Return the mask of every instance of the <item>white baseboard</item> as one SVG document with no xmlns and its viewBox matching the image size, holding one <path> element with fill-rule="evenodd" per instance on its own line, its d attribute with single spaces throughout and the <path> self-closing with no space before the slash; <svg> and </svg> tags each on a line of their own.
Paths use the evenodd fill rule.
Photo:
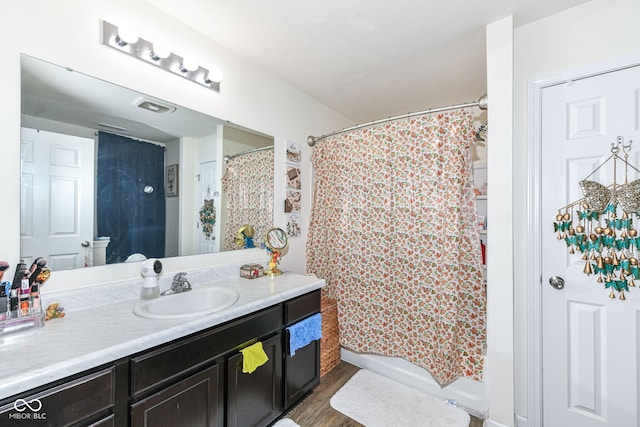
<svg viewBox="0 0 640 427">
<path fill-rule="evenodd" d="M 484 423 L 484 426 L 487 427 L 510 427 L 506 425 L 495 421 L 490 419 L 486 419 Z"/>
<path fill-rule="evenodd" d="M 516 415 L 516 427 L 528 427 L 528 418 L 526 418 L 522 416 Z"/>
<path fill-rule="evenodd" d="M 528 419 L 524 417 L 516 415 L 515 424 L 516 427 L 528 427 Z M 486 419 L 484 423 L 484 427 L 508 427 L 508 426 L 490 419 Z"/>
</svg>

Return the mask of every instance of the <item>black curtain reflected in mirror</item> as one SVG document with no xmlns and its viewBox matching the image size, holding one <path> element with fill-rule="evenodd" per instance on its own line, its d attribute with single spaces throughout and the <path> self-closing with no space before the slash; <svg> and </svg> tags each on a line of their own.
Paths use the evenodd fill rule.
<svg viewBox="0 0 640 427">
<path fill-rule="evenodd" d="M 165 232 L 164 147 L 109 133 L 99 132 L 97 166 L 97 197 L 96 208 L 98 236 L 107 236 L 112 239 L 107 249 L 106 264 L 125 262 L 131 254 L 141 254 L 148 258 L 164 258 L 165 248 Z"/>
</svg>

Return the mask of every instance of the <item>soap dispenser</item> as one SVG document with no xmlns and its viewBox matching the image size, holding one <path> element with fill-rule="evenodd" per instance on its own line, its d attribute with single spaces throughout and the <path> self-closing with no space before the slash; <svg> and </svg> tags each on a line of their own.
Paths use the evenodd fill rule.
<svg viewBox="0 0 640 427">
<path fill-rule="evenodd" d="M 156 259 L 150 259 L 143 262 L 140 271 L 140 273 L 144 280 L 142 286 L 140 296 L 141 299 L 151 299 L 159 297 L 160 294 L 159 289 L 159 282 L 158 280 L 162 272 L 162 263 Z"/>
</svg>

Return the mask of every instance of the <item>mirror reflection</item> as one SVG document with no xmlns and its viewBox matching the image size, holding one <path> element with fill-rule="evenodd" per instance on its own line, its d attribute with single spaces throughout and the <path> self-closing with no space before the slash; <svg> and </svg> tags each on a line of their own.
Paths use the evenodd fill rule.
<svg viewBox="0 0 640 427">
<path fill-rule="evenodd" d="M 273 138 L 204 114 L 56 65 L 22 54 L 21 59 L 22 104 L 21 133 L 21 258 L 28 263 L 37 256 L 46 256 L 53 271 L 131 261 L 206 253 L 237 249 L 234 238 L 240 224 L 252 224 L 259 233 L 271 226 L 273 214 Z"/>
<path fill-rule="evenodd" d="M 265 245 L 272 251 L 278 251 L 282 252 L 287 248 L 288 244 L 288 240 L 286 234 L 283 229 L 277 228 L 272 228 L 267 232 L 265 241 Z"/>
</svg>

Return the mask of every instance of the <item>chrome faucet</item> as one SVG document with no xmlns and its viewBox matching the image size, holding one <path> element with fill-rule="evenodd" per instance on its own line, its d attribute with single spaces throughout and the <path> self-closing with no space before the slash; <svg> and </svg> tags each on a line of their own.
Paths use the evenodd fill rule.
<svg viewBox="0 0 640 427">
<path fill-rule="evenodd" d="M 172 281 L 171 288 L 161 293 L 161 295 L 166 295 L 188 291 L 192 289 L 191 285 L 186 277 L 187 272 L 178 272 L 174 277 Z"/>
</svg>

